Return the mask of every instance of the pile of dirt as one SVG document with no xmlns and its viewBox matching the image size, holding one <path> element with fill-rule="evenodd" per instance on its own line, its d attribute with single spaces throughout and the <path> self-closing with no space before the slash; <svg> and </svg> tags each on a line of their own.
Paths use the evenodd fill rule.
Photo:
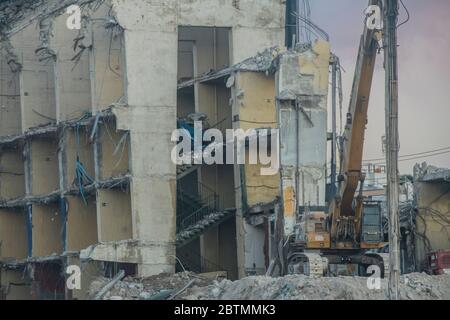
<svg viewBox="0 0 450 320">
<path fill-rule="evenodd" d="M 238 281 L 220 280 L 210 280 L 191 273 L 181 273 L 172 276 L 162 275 L 145 279 L 126 279 L 117 283 L 113 289 L 105 295 L 104 299 L 111 300 L 161 300 L 169 298 L 184 300 L 383 300 L 387 299 L 387 280 L 381 279 L 380 289 L 370 289 L 375 282 L 368 283 L 368 278 L 351 277 L 315 278 L 299 275 L 293 275 L 279 278 L 263 277 L 250 277 Z M 400 299 L 405 300 L 450 300 L 450 275 L 436 276 L 416 273 L 402 276 L 400 290 Z M 102 287 L 97 282 L 97 289 Z"/>
</svg>

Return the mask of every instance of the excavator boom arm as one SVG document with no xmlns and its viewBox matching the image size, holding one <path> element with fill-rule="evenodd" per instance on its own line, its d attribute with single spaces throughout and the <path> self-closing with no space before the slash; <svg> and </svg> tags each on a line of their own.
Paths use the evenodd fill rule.
<svg viewBox="0 0 450 320">
<path fill-rule="evenodd" d="M 376 30 L 372 30 L 365 26 L 364 32 L 361 38 L 359 49 L 358 56 L 346 125 L 342 141 L 339 182 L 339 190 L 330 208 L 330 212 L 332 216 L 332 221 L 331 238 L 335 240 L 339 240 L 339 238 L 354 238 L 359 234 L 360 217 L 362 208 L 362 204 L 357 204 L 354 209 L 353 203 L 359 182 L 365 179 L 362 172 L 363 150 L 368 111 L 368 107 L 378 47 L 378 42 L 380 35 L 380 31 Z M 345 226 L 346 233 L 352 234 L 338 234 L 343 231 L 339 229 L 339 224 L 342 219 L 346 220 L 349 225 L 353 223 L 353 226 Z M 380 0 L 370 0 L 368 5 L 379 5 Z"/>
</svg>

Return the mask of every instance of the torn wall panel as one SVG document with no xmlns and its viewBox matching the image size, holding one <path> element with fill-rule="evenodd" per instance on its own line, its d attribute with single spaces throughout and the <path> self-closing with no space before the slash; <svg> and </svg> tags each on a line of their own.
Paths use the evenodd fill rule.
<svg viewBox="0 0 450 320">
<path fill-rule="evenodd" d="M 95 181 L 94 158 L 93 145 L 90 140 L 91 131 L 89 127 L 83 127 L 77 128 L 66 128 L 64 134 L 64 140 L 65 144 L 64 148 L 65 168 L 65 188 L 68 189 L 79 188 L 79 183 L 76 172 L 77 164 L 77 158 L 84 169 L 89 178 L 87 177 L 83 180 L 82 184 L 91 184 Z"/>
<path fill-rule="evenodd" d="M 99 126 L 98 136 L 99 146 L 99 155 L 100 173 L 99 175 L 100 179 L 106 179 L 123 175 L 130 171 L 129 166 L 130 136 L 129 132 L 116 129 L 115 123 L 113 121 L 105 120 L 106 121 Z"/>
</svg>

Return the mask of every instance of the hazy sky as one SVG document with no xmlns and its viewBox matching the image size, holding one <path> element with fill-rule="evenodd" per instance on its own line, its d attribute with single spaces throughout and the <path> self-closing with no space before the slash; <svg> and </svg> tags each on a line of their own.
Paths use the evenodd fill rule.
<svg viewBox="0 0 450 320">
<path fill-rule="evenodd" d="M 450 147 L 450 37 L 448 33 L 450 29 L 450 0 L 403 0 L 411 15 L 411 21 L 399 29 L 399 88 L 400 110 L 400 138 L 401 146 L 400 155 L 406 155 Z M 344 116 L 347 111 L 349 98 L 359 41 L 363 28 L 364 17 L 363 12 L 368 3 L 368 0 L 310 0 L 313 20 L 330 34 L 333 52 L 339 56 L 346 71 L 343 75 L 344 95 Z M 384 82 L 383 55 L 380 53 L 374 80 L 369 113 L 369 123 L 366 136 L 365 159 L 373 159 L 382 158 L 381 138 L 384 133 Z M 415 163 L 426 161 L 430 164 L 441 167 L 450 167 L 450 153 L 443 155 L 410 161 L 400 162 L 401 173 L 411 173 Z M 405 12 L 402 7 L 400 21 L 405 20 Z"/>
</svg>

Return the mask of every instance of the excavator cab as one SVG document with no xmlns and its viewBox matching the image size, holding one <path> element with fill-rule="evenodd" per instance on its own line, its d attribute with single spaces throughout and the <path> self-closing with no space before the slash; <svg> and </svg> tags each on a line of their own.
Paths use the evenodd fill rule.
<svg viewBox="0 0 450 320">
<path fill-rule="evenodd" d="M 382 215 L 381 202 L 369 201 L 371 202 L 364 202 L 361 232 L 361 249 L 377 249 L 385 245 L 383 242 L 384 238 L 383 236 Z"/>
</svg>

